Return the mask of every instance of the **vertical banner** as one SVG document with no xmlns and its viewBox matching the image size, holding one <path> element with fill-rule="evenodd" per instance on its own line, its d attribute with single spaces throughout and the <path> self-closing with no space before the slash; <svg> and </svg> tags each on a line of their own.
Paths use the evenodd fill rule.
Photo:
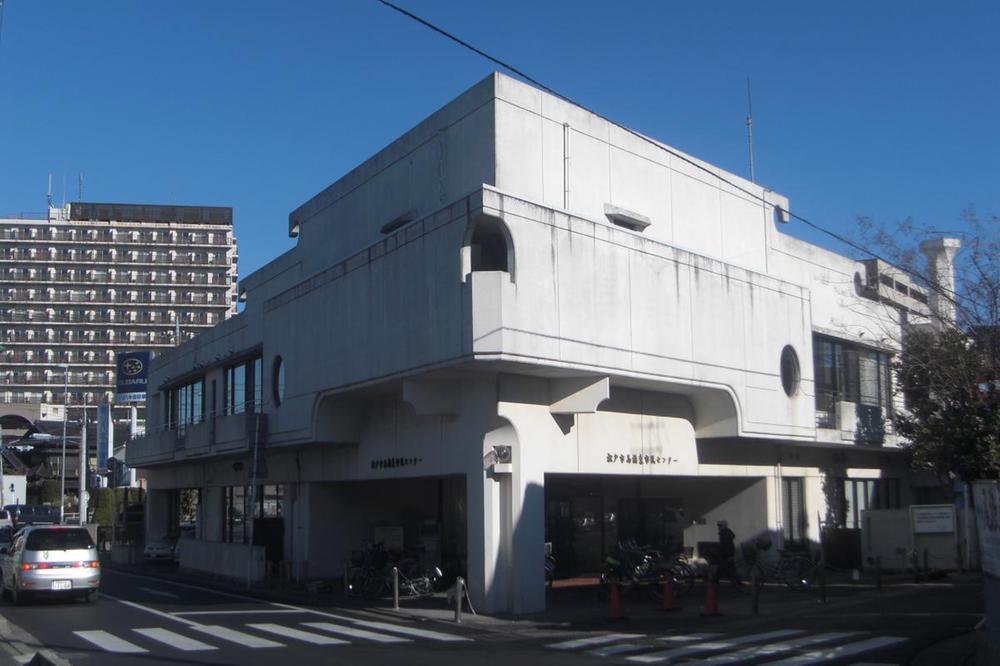
<svg viewBox="0 0 1000 666">
<path fill-rule="evenodd" d="M 139 351 L 119 352 L 117 356 L 116 403 L 142 402 L 146 401 L 146 394 L 150 351 Z"/>
<path fill-rule="evenodd" d="M 114 441 L 114 434 L 111 416 L 111 405 L 98 405 L 97 435 L 95 444 L 97 452 L 97 468 L 98 472 L 102 472 L 106 470 L 108 466 L 108 460 L 113 449 Z"/>
</svg>

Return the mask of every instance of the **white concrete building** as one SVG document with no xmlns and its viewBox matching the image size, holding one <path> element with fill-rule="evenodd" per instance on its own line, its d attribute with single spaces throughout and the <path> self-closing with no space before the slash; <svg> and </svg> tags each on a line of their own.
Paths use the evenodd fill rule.
<svg viewBox="0 0 1000 666">
<path fill-rule="evenodd" d="M 295 577 L 338 577 L 352 550 L 397 526 L 405 542 L 467 576 L 476 608 L 523 613 L 544 607 L 543 550 L 549 541 L 563 572 L 597 571 L 622 538 L 633 537 L 666 549 L 716 540 L 715 519 L 726 518 L 742 540 L 767 531 L 787 541 L 817 544 L 821 520 L 851 533 L 862 508 L 907 505 L 906 463 L 883 419 L 890 396 L 887 362 L 903 313 L 926 313 L 927 298 L 903 277 L 874 262 L 858 262 L 784 235 L 789 201 L 773 192 L 651 141 L 499 73 L 485 79 L 290 214 L 288 231 L 298 245 L 241 282 L 246 310 L 155 360 L 150 383 L 148 436 L 128 448 L 128 465 L 144 468 L 150 490 L 147 517 L 150 538 L 173 530 L 177 490 L 201 489 L 197 540 L 182 549 L 182 565 L 242 577 L 264 575 L 264 560 L 285 562 Z M 253 512 L 257 546 L 250 547 L 243 516 Z"/>
</svg>

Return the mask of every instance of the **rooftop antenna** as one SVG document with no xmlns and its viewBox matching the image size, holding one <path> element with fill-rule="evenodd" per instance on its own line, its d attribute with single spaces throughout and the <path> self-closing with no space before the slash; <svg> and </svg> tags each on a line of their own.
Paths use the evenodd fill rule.
<svg viewBox="0 0 1000 666">
<path fill-rule="evenodd" d="M 84 174 L 80 171 L 78 178 L 78 202 L 83 202 L 83 196 Z"/>
<path fill-rule="evenodd" d="M 746 120 L 747 128 L 749 161 L 750 181 L 756 183 L 755 174 L 752 127 L 752 104 L 750 78 L 748 76 L 747 81 L 747 92 L 748 112 Z"/>
<path fill-rule="evenodd" d="M 51 171 L 48 175 L 47 203 L 47 221 L 51 223 L 52 192 L 52 176 Z"/>
</svg>

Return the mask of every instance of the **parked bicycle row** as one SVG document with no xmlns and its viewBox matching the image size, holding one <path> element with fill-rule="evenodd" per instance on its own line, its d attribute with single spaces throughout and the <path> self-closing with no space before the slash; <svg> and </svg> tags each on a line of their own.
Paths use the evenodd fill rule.
<svg viewBox="0 0 1000 666">
<path fill-rule="evenodd" d="M 419 555 L 389 552 L 383 543 L 367 544 L 363 549 L 352 552 L 350 565 L 345 573 L 345 592 L 349 595 L 373 599 L 392 596 L 394 588 L 397 584 L 400 598 L 418 598 L 432 595 L 440 589 L 443 581 L 443 575 L 439 566 L 424 566 Z"/>
<path fill-rule="evenodd" d="M 811 589 L 818 577 L 820 563 L 814 561 L 808 554 L 779 549 L 775 558 L 766 556 L 772 545 L 769 540 L 757 540 L 741 545 L 739 554 L 734 557 L 715 557 L 714 561 L 696 560 L 687 552 L 679 552 L 669 556 L 654 548 L 638 544 L 635 540 L 625 540 L 618 543 L 618 555 L 606 558 L 600 581 L 603 585 L 616 584 L 626 589 L 646 590 L 654 599 L 661 599 L 664 584 L 669 582 L 674 596 L 679 597 L 689 593 L 696 581 L 714 576 L 716 582 L 729 582 L 737 591 L 748 592 L 754 579 L 759 585 L 780 584 L 801 591 Z"/>
</svg>

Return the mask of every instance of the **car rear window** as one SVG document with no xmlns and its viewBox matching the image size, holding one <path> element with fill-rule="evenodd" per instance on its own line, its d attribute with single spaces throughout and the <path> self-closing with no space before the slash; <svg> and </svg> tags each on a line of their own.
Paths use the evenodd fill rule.
<svg viewBox="0 0 1000 666">
<path fill-rule="evenodd" d="M 85 549 L 93 547 L 93 543 L 87 530 L 79 529 L 36 530 L 28 534 L 26 549 L 39 551 L 50 550 L 64 550 Z"/>
</svg>

